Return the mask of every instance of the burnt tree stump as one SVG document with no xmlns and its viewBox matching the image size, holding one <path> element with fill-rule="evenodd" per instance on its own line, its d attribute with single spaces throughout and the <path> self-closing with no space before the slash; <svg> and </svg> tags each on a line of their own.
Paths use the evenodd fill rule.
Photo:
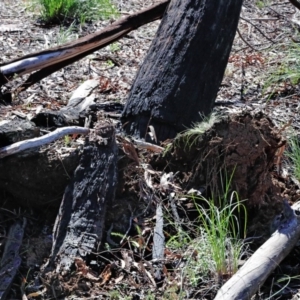
<svg viewBox="0 0 300 300">
<path fill-rule="evenodd" d="M 68 274 L 75 258 L 79 258 L 86 260 L 91 253 L 95 251 L 101 240 L 105 215 L 106 207 L 109 202 L 113 201 L 117 180 L 117 170 L 116 166 L 118 149 L 115 140 L 115 132 L 113 126 L 107 122 L 97 123 L 95 128 L 86 139 L 84 149 L 78 166 L 71 182 L 66 188 L 54 228 L 52 249 L 49 261 L 45 267 L 45 272 L 51 271 L 55 274 L 59 274 L 63 275 Z"/>
<path fill-rule="evenodd" d="M 189 127 L 194 123 L 201 121 L 201 117 L 211 114 L 215 100 L 227 63 L 238 23 L 242 0 L 221 0 L 217 1 L 195 0 L 182 1 L 178 0 L 172 0 L 163 18 L 155 38 L 133 84 L 130 94 L 123 113 L 122 120 L 126 133 L 146 139 L 148 127 L 153 125 L 158 142 L 174 137 L 179 132 Z"/>
</svg>

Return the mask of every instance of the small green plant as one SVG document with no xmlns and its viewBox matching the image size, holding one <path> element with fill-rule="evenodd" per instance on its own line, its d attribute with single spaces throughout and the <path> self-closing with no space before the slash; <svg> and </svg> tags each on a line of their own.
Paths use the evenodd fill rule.
<svg viewBox="0 0 300 300">
<path fill-rule="evenodd" d="M 176 285 L 172 285 L 174 286 L 171 286 L 165 289 L 162 299 L 165 300 L 177 300 L 182 299 L 178 293 L 178 287 Z"/>
<path fill-rule="evenodd" d="M 155 295 L 149 291 L 148 290 L 147 296 L 146 294 L 144 299 L 147 300 L 155 300 Z"/>
<path fill-rule="evenodd" d="M 109 298 L 112 300 L 116 300 L 123 299 L 123 298 L 118 290 L 113 290 L 109 292 Z"/>
<path fill-rule="evenodd" d="M 255 2 L 256 6 L 260 9 L 263 9 L 266 5 L 264 1 L 260 0 L 259 0 Z"/>
<path fill-rule="evenodd" d="M 109 45 L 110 50 L 111 52 L 115 52 L 120 50 L 120 46 L 119 43 L 113 43 Z"/>
<path fill-rule="evenodd" d="M 109 67 L 113 67 L 114 65 L 114 64 L 111 60 L 107 60 L 106 63 L 108 66 Z"/>
<path fill-rule="evenodd" d="M 64 142 L 66 147 L 67 147 L 71 146 L 72 138 L 70 136 L 66 135 L 64 137 Z"/>
<path fill-rule="evenodd" d="M 139 243 L 139 238 L 137 237 L 141 236 L 141 232 L 138 232 L 138 235 L 134 237 L 129 236 L 128 237 L 126 233 L 124 234 L 116 232 L 111 232 L 111 236 L 113 237 L 117 237 L 117 238 L 121 239 L 120 244 L 124 243 L 122 242 L 126 242 L 130 245 L 129 246 L 141 253 L 142 252 L 145 250 L 146 245 L 143 245 Z M 139 230 L 139 228 L 140 227 L 136 226 L 136 229 Z"/>
<path fill-rule="evenodd" d="M 70 26 L 66 28 L 62 27 L 61 26 L 58 34 L 56 37 L 55 44 L 60 45 L 68 42 L 72 40 L 74 40 L 78 38 L 78 34 L 74 33 L 76 32 L 76 27 L 74 23 L 74 21 Z"/>
<path fill-rule="evenodd" d="M 46 23 L 60 23 L 65 22 L 69 23 L 74 21 L 82 23 L 99 19 L 106 19 L 112 17 L 114 17 L 118 15 L 116 8 L 111 4 L 110 0 L 35 0 L 39 5 L 40 9 L 41 19 Z"/>
<path fill-rule="evenodd" d="M 295 135 L 290 138 L 288 143 L 289 145 L 289 151 L 286 151 L 286 156 L 291 160 L 292 164 L 293 174 L 296 178 L 298 180 L 300 180 L 300 144 L 298 136 L 295 136 Z"/>
</svg>

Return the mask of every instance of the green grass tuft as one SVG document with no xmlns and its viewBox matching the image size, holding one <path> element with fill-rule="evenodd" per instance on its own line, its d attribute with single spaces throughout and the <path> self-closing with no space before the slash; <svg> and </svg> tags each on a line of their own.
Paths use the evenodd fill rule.
<svg viewBox="0 0 300 300">
<path fill-rule="evenodd" d="M 241 202 L 236 192 L 230 192 L 230 188 L 233 174 L 228 179 L 225 175 L 225 182 L 223 188 L 223 195 L 217 199 L 206 199 L 202 196 L 201 199 L 204 205 L 200 205 L 195 202 L 196 207 L 199 214 L 199 219 L 203 225 L 203 227 L 209 247 L 211 250 L 211 256 L 214 263 L 215 272 L 220 280 L 225 276 L 232 276 L 237 271 L 238 265 L 238 261 L 241 255 L 243 246 L 240 240 L 241 236 L 245 237 L 245 233 L 247 222 L 247 212 L 245 207 Z M 240 227 L 240 221 L 238 218 L 242 211 L 245 219 L 241 229 Z"/>
<path fill-rule="evenodd" d="M 205 117 L 204 116 L 202 121 L 193 125 L 193 127 L 188 129 L 185 131 L 179 134 L 176 138 L 177 139 L 184 140 L 185 144 L 185 146 L 189 149 L 195 144 L 196 144 L 199 139 L 205 132 L 209 129 L 219 120 L 218 116 L 214 113 L 213 113 L 209 116 Z M 176 144 L 176 139 L 175 141 Z"/>
<path fill-rule="evenodd" d="M 52 24 L 71 23 L 75 21 L 78 22 L 83 23 L 87 21 L 91 21 L 101 19 L 106 19 L 118 16 L 118 11 L 112 4 L 109 0 L 35 0 L 40 8 L 40 12 L 42 21 L 48 24 Z"/>
<path fill-rule="evenodd" d="M 246 247 L 243 243 L 242 239 L 244 238 L 247 224 L 247 212 L 245 207 L 239 199 L 238 194 L 230 191 L 233 175 L 228 178 L 225 173 L 225 182 L 222 182 L 223 195 L 218 199 L 207 199 L 203 197 L 193 197 L 198 217 L 193 224 L 185 225 L 189 227 L 189 232 L 182 229 L 180 224 L 169 220 L 169 225 L 173 225 L 176 232 L 168 241 L 166 247 L 177 253 L 184 253 L 186 263 L 180 273 L 181 281 L 180 293 L 184 291 L 186 285 L 196 288 L 202 283 L 206 282 L 208 286 L 217 286 L 230 277 L 238 270 L 239 259 L 245 254 Z M 190 233 L 194 234 L 191 237 Z"/>
</svg>

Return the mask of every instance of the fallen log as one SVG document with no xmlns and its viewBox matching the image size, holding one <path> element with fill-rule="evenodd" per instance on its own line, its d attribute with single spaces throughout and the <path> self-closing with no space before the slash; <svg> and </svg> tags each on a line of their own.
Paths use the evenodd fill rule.
<svg viewBox="0 0 300 300">
<path fill-rule="evenodd" d="M 275 232 L 251 257 L 234 276 L 225 283 L 218 292 L 214 300 L 237 300 L 250 299 L 262 285 L 271 273 L 290 252 L 299 240 L 300 236 L 300 202 L 295 203 L 291 208 L 285 200 L 283 211 L 279 219 L 278 228 Z"/>
<path fill-rule="evenodd" d="M 1 65 L 0 66 L 0 86 L 10 81 L 17 75 L 27 74 L 37 70 L 41 70 L 31 75 L 19 88 L 19 91 L 24 90 L 30 86 L 58 70 L 116 41 L 127 34 L 131 31 L 136 29 L 141 26 L 161 18 L 170 1 L 166 0 L 139 12 L 123 18 L 113 23 L 101 31 L 88 35 L 77 40 L 64 45 L 27 55 L 16 59 Z"/>
<path fill-rule="evenodd" d="M 96 251 L 98 245 L 101 241 L 106 208 L 107 204 L 112 201 L 114 197 L 117 179 L 117 170 L 116 166 L 118 149 L 115 140 L 115 135 L 114 128 L 109 122 L 103 122 L 96 125 L 95 130 L 90 132 L 89 136 L 86 141 L 80 162 L 74 174 L 73 180 L 66 188 L 54 228 L 53 241 L 52 249 L 49 261 L 45 267 L 44 272 L 49 279 L 59 276 L 70 275 L 70 267 L 75 264 L 75 259 L 80 259 L 86 261 L 87 257 Z"/>
</svg>

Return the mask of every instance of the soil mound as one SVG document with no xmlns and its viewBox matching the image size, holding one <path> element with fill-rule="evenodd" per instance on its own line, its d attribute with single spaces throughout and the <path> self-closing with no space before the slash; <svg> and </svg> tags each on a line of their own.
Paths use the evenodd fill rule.
<svg viewBox="0 0 300 300">
<path fill-rule="evenodd" d="M 192 189 L 203 195 L 216 199 L 224 193 L 225 187 L 231 177 L 231 190 L 237 192 L 240 200 L 246 200 L 245 204 L 250 211 L 259 208 L 260 213 L 266 207 L 271 218 L 276 211 L 280 210 L 282 203 L 282 193 L 285 185 L 278 180 L 278 175 L 275 171 L 275 161 L 279 161 L 278 150 L 285 145 L 285 140 L 268 117 L 261 113 L 244 113 L 218 118 L 213 116 L 211 120 L 198 125 L 194 129 L 186 131 L 178 137 L 169 148 L 158 160 L 160 165 L 164 160 L 167 172 L 178 172 L 176 184 L 182 187 L 184 192 L 188 193 Z"/>
</svg>

